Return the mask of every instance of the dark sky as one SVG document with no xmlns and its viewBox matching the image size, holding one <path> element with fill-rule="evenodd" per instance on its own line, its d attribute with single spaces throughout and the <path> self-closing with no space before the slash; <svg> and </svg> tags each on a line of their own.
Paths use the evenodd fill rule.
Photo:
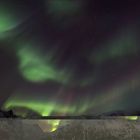
<svg viewBox="0 0 140 140">
<path fill-rule="evenodd" d="M 14 0 L 4 1 L 0 0 L 0 103 L 3 109 L 11 109 L 15 107 L 24 107 L 32 110 L 42 115 L 45 113 L 50 116 L 52 113 L 65 114 L 71 114 L 100 113 L 109 111 L 124 110 L 139 110 L 140 104 L 138 99 L 140 96 L 140 84 L 140 45 L 139 39 L 140 11 L 140 5 L 137 1 L 121 0 L 114 1 L 110 0 L 23 0 L 25 1 Z"/>
</svg>

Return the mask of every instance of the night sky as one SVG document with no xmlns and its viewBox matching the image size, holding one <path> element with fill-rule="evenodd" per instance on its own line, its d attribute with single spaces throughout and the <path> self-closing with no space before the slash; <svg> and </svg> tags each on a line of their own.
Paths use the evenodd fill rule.
<svg viewBox="0 0 140 140">
<path fill-rule="evenodd" d="M 116 111 L 120 110 L 125 111 L 140 111 L 140 26 L 140 4 L 134 0 L 76 0 L 0 0 L 0 104 L 2 109 L 7 110 L 13 109 L 18 110 L 16 113 L 26 114 L 26 109 L 33 111 L 42 116 L 57 115 L 70 115 L 95 114 Z"/>
</svg>

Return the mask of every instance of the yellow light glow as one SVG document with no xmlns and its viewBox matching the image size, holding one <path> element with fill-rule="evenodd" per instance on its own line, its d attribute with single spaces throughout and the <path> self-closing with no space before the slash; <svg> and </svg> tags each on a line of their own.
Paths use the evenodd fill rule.
<svg viewBox="0 0 140 140">
<path fill-rule="evenodd" d="M 138 118 L 138 116 L 125 116 L 125 119 L 130 120 L 137 120 Z"/>
<path fill-rule="evenodd" d="M 40 128 L 41 128 L 44 133 L 53 132 L 57 130 L 60 123 L 60 120 L 41 120 L 37 122 L 39 123 L 38 124 Z"/>
</svg>

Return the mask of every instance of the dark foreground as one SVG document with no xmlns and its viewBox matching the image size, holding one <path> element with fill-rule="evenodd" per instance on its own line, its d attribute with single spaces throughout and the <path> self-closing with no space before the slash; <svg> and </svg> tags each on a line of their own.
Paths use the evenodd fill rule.
<svg viewBox="0 0 140 140">
<path fill-rule="evenodd" d="M 0 122 L 0 140 L 139 140 L 140 138 L 140 122 L 139 120 L 135 121 L 133 121 L 122 119 L 118 118 L 120 119 L 110 119 L 90 120 L 62 120 L 57 130 L 53 132 L 47 132 L 47 124 L 46 127 L 44 122 L 48 120 L 42 120 L 43 128 L 38 125 L 41 120 L 35 120 L 5 119 L 1 119 Z M 46 128 L 43 127 L 45 126 Z"/>
</svg>

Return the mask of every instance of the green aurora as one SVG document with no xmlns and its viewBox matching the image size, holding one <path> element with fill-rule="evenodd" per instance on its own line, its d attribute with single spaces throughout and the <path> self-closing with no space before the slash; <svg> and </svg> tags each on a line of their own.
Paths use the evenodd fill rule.
<svg viewBox="0 0 140 140">
<path fill-rule="evenodd" d="M 12 12 L 10 12 L 4 8 L 0 6 L 0 33 L 2 33 L 10 30 L 14 28 L 15 26 L 16 28 L 17 23 L 15 19 L 11 13 Z"/>
<path fill-rule="evenodd" d="M 67 82 L 68 73 L 66 76 L 66 72 L 64 70 L 62 71 L 55 67 L 55 65 L 53 65 L 51 61 L 52 53 L 51 54 L 47 53 L 47 55 L 43 56 L 39 49 L 34 49 L 30 43 L 28 44 L 30 45 L 25 45 L 24 47 L 20 47 L 16 50 L 17 52 L 17 56 L 19 59 L 19 69 L 24 78 L 32 82 L 44 82 L 48 80 L 55 80 L 55 81 L 64 83 Z"/>
<path fill-rule="evenodd" d="M 94 52 L 91 56 L 91 61 L 95 63 L 99 63 L 99 64 L 104 62 L 116 59 L 120 60 L 120 58 L 123 58 L 129 56 L 136 55 L 139 50 L 139 48 L 137 46 L 136 37 L 134 33 L 129 31 L 129 33 L 128 34 L 124 34 L 124 33 L 114 40 L 113 40 L 108 43 L 106 43 L 105 47 L 104 47 L 98 51 Z"/>
<path fill-rule="evenodd" d="M 87 104 L 88 103 L 81 103 L 84 105 L 75 105 L 77 104 L 73 105 L 68 105 L 52 101 L 53 102 L 49 101 L 43 102 L 42 100 L 41 102 L 34 100 L 27 100 L 15 98 L 9 98 L 9 100 L 7 100 L 3 106 L 3 107 L 5 110 L 9 110 L 17 107 L 18 108 L 25 108 L 31 110 L 35 112 L 41 116 L 49 116 L 53 113 L 57 113 L 61 115 L 61 114 L 63 115 L 67 114 L 74 115 L 76 112 L 77 116 L 79 113 L 79 115 L 85 112 L 89 107 Z M 26 114 L 23 112 L 22 112 L 21 116 Z"/>
</svg>

